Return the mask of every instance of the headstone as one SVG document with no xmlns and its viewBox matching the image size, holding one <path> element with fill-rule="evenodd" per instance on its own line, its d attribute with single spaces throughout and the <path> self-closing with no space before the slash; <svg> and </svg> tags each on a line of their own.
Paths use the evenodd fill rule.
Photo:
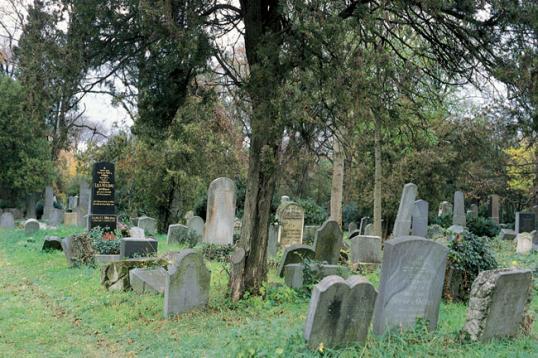
<svg viewBox="0 0 538 358">
<path fill-rule="evenodd" d="M 357 224 L 355 222 L 351 222 L 350 224 L 349 222 L 348 228 L 348 232 L 350 233 L 356 230 L 357 230 Z"/>
<path fill-rule="evenodd" d="M 359 233 L 360 235 L 364 235 L 365 231 L 367 225 L 371 223 L 371 218 L 369 217 L 362 217 L 360 223 L 359 229 Z"/>
<path fill-rule="evenodd" d="M 368 223 L 370 224 L 367 224 L 364 231 L 364 235 L 366 236 L 370 236 L 374 235 L 374 230 L 373 223 Z"/>
<path fill-rule="evenodd" d="M 27 235 L 31 235 L 39 231 L 40 225 L 38 221 L 34 219 L 29 219 L 24 222 L 24 226 L 25 234 Z"/>
<path fill-rule="evenodd" d="M 452 215 L 452 204 L 447 201 L 444 201 L 440 203 L 438 214 L 439 217 L 448 215 Z"/>
<path fill-rule="evenodd" d="M 315 260 L 322 262 L 326 262 L 330 264 L 336 264 L 338 261 L 340 250 L 342 248 L 343 234 L 338 223 L 333 220 L 327 220 L 317 231 L 314 245 L 315 253 Z"/>
<path fill-rule="evenodd" d="M 174 260 L 172 264 L 168 266 L 168 270 L 165 282 L 164 305 L 164 316 L 168 317 L 183 313 L 193 309 L 207 306 L 209 297 L 210 279 L 211 272 L 205 266 L 202 255 L 193 250 L 183 250 Z"/>
<path fill-rule="evenodd" d="M 112 262 L 119 261 L 121 260 L 121 255 L 117 254 L 97 254 L 93 257 L 95 257 L 95 262 L 100 265 L 106 265 Z"/>
<path fill-rule="evenodd" d="M 52 226 L 58 226 L 64 223 L 64 211 L 61 209 L 54 208 L 50 211 L 49 216 L 48 223 Z"/>
<path fill-rule="evenodd" d="M 15 222 L 13 214 L 9 212 L 4 212 L 0 217 L 0 228 L 10 229 L 15 228 Z"/>
<path fill-rule="evenodd" d="M 498 195 L 494 194 L 489 197 L 489 215 L 491 220 L 497 224 L 501 223 L 500 222 L 499 218 L 500 204 L 500 198 Z"/>
<path fill-rule="evenodd" d="M 286 202 L 281 204 L 277 210 L 277 215 L 279 222 L 279 242 L 282 247 L 287 247 L 294 244 L 301 244 L 303 240 L 304 212 L 303 208 L 294 202 Z"/>
<path fill-rule="evenodd" d="M 189 232 L 189 227 L 181 224 L 171 224 L 173 225 L 169 225 L 167 236 L 167 243 L 170 244 L 179 244 L 185 242 L 186 239 Z"/>
<path fill-rule="evenodd" d="M 369 236 L 359 235 L 354 237 L 351 242 L 352 263 L 381 263 L 382 259 L 382 247 L 381 238 L 376 236 Z"/>
<path fill-rule="evenodd" d="M 524 233 L 517 234 L 516 241 L 517 241 L 516 252 L 517 254 L 521 255 L 525 255 L 529 254 L 532 250 L 533 246 L 533 237 L 531 233 L 523 232 Z"/>
<path fill-rule="evenodd" d="M 204 228 L 205 224 L 203 219 L 198 216 L 194 216 L 188 220 L 187 221 L 187 226 L 198 235 L 203 238 Z"/>
<path fill-rule="evenodd" d="M 138 218 L 137 223 L 137 227 L 139 227 L 144 230 L 144 234 L 148 236 L 156 235 L 157 231 L 157 220 L 153 218 L 147 216 L 143 216 Z"/>
<path fill-rule="evenodd" d="M 462 227 L 466 227 L 466 217 L 464 201 L 464 193 L 461 191 L 456 191 L 454 194 L 454 202 L 453 221 L 453 225 L 457 225 Z"/>
<path fill-rule="evenodd" d="M 185 222 L 187 222 L 190 218 L 194 217 L 194 212 L 191 210 L 190 210 L 185 213 L 184 218 Z"/>
<path fill-rule="evenodd" d="M 284 281 L 287 286 L 294 289 L 299 289 L 303 288 L 304 284 L 304 273 L 305 265 L 300 263 L 295 264 L 289 264 L 284 267 Z M 309 267 L 312 275 L 321 280 L 325 277 L 332 275 L 338 275 L 339 265 L 317 264 L 311 264 Z"/>
<path fill-rule="evenodd" d="M 409 183 L 404 186 L 401 198 L 397 215 L 394 225 L 392 236 L 395 238 L 402 236 L 406 236 L 410 234 L 411 224 L 411 217 L 414 207 L 414 203 L 416 198 L 417 192 L 417 187 L 414 183 Z"/>
<path fill-rule="evenodd" d="M 304 337 L 310 349 L 317 349 L 322 343 L 324 347 L 334 348 L 366 342 L 366 340 L 377 294 L 372 284 L 368 282 L 366 278 L 359 276 L 352 276 L 346 280 L 338 276 L 328 276 L 313 288 L 305 326 Z"/>
<path fill-rule="evenodd" d="M 63 224 L 66 226 L 77 226 L 78 224 L 78 213 L 76 212 L 65 212 L 63 216 L 64 216 L 64 220 Z"/>
<path fill-rule="evenodd" d="M 428 324 L 429 329 L 432 330 L 436 328 L 447 260 L 448 248 L 438 243 L 423 238 L 411 236 L 403 236 L 385 242 L 379 292 L 376 303 L 373 329 L 376 334 L 381 335 L 394 328 L 413 328 L 418 318 L 423 318 Z"/>
<path fill-rule="evenodd" d="M 414 202 L 414 207 L 412 217 L 412 235 L 422 237 L 427 237 L 428 223 L 428 217 L 429 205 L 427 201 L 423 200 L 418 200 Z"/>
<path fill-rule="evenodd" d="M 135 268 L 129 271 L 129 277 L 130 285 L 134 292 L 141 294 L 149 293 L 156 294 L 164 294 L 167 271 L 161 267 L 156 268 Z"/>
<path fill-rule="evenodd" d="M 236 205 L 236 188 L 234 182 L 230 178 L 220 177 L 211 182 L 208 191 L 207 208 L 206 219 L 203 242 L 208 243 L 227 245 L 228 244 L 233 244 L 234 224 Z"/>
<path fill-rule="evenodd" d="M 26 200 L 26 218 L 29 219 L 35 219 L 37 218 L 36 213 L 36 195 L 35 193 L 31 193 L 27 195 Z"/>
<path fill-rule="evenodd" d="M 499 235 L 501 240 L 511 240 L 515 239 L 517 235 L 515 231 L 510 229 L 501 229 Z"/>
<path fill-rule="evenodd" d="M 479 213 L 479 209 L 477 204 L 471 204 L 471 207 L 472 217 L 476 219 L 477 218 Z"/>
<path fill-rule="evenodd" d="M 77 216 L 77 225 L 83 227 L 87 228 L 88 224 L 87 217 L 89 210 L 90 206 L 90 202 L 91 190 L 89 185 L 86 181 L 82 180 L 79 184 L 79 188 L 78 203 L 76 210 L 78 215 Z"/>
<path fill-rule="evenodd" d="M 267 257 L 270 258 L 276 256 L 278 248 L 278 225 L 276 224 L 270 224 L 269 227 L 268 238 L 267 253 Z"/>
<path fill-rule="evenodd" d="M 44 202 L 42 220 L 46 222 L 48 222 L 51 212 L 54 208 L 54 194 L 52 186 L 46 186 L 45 189 L 44 198 Z"/>
<path fill-rule="evenodd" d="M 131 289 L 129 272 L 136 268 L 151 268 L 166 267 L 169 261 L 169 259 L 165 257 L 156 258 L 155 256 L 151 258 L 142 258 L 128 259 L 111 262 L 101 267 L 101 283 L 107 290 L 114 291 L 126 291 Z"/>
<path fill-rule="evenodd" d="M 128 258 L 132 258 L 149 256 L 156 255 L 157 251 L 158 242 L 156 240 L 149 238 L 140 239 L 132 238 L 122 238 L 120 245 L 120 259 Z"/>
<path fill-rule="evenodd" d="M 13 215 L 15 220 L 22 220 L 24 217 L 23 212 L 18 208 L 8 208 L 4 209 L 4 212 L 11 212 Z"/>
<path fill-rule="evenodd" d="M 132 238 L 137 238 L 141 239 L 145 238 L 145 234 L 144 229 L 141 228 L 136 226 L 134 226 L 129 229 L 129 236 Z"/>
<path fill-rule="evenodd" d="M 117 217 L 115 214 L 115 168 L 113 163 L 105 162 L 94 163 L 92 175 L 92 182 L 91 201 L 89 217 L 89 229 L 96 227 L 100 227 L 105 231 L 112 232 L 116 230 L 117 224 Z"/>
<path fill-rule="evenodd" d="M 350 233 L 349 237 L 348 237 L 350 240 L 355 237 L 361 235 L 360 233 L 360 229 L 358 229 Z"/>
<path fill-rule="evenodd" d="M 53 250 L 61 251 L 63 250 L 62 245 L 62 240 L 60 237 L 50 236 L 46 236 L 44 240 L 42 248 L 42 251 L 55 251 Z"/>
<path fill-rule="evenodd" d="M 283 277 L 284 267 L 289 264 L 299 263 L 303 263 L 305 259 L 313 260 L 315 256 L 315 251 L 310 246 L 306 245 L 294 244 L 296 245 L 291 245 L 285 249 L 283 254 L 282 259 L 278 272 L 280 277 Z"/>
<path fill-rule="evenodd" d="M 528 307 L 532 299 L 532 274 L 530 270 L 512 269 L 501 269 L 480 272 L 472 285 L 464 330 L 472 340 L 486 342 L 494 338 L 515 337 L 522 329 L 527 313 Z"/>
<path fill-rule="evenodd" d="M 77 198 L 74 196 L 69 196 L 68 198 L 68 202 L 67 209 L 72 211 L 76 209 L 77 203 Z"/>
<path fill-rule="evenodd" d="M 94 257 L 95 253 L 92 246 L 91 241 L 88 236 L 84 235 L 73 235 L 62 239 L 61 244 L 64 254 L 70 267 L 77 266 L 83 264 L 92 265 L 95 261 Z"/>
<path fill-rule="evenodd" d="M 281 204 L 284 203 L 285 203 L 290 201 L 290 197 L 288 196 L 284 196 L 286 195 L 282 196 L 281 197 Z"/>
<path fill-rule="evenodd" d="M 538 231 L 534 230 L 535 231 L 531 232 L 532 239 L 532 243 L 533 249 L 534 251 L 538 251 Z"/>
<path fill-rule="evenodd" d="M 517 234 L 527 232 L 525 233 L 530 233 L 536 229 L 536 218 L 534 213 L 528 212 L 516 212 L 515 223 L 515 231 Z"/>
<path fill-rule="evenodd" d="M 308 244 L 313 244 L 315 239 L 316 232 L 319 227 L 320 226 L 314 225 L 305 225 L 303 231 L 303 243 Z M 278 231 L 277 233 L 277 241 L 278 239 Z"/>
</svg>

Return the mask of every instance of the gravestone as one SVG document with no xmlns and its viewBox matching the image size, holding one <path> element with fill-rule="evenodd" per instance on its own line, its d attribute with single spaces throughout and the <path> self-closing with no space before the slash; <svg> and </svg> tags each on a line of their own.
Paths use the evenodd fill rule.
<svg viewBox="0 0 538 358">
<path fill-rule="evenodd" d="M 327 220 L 316 232 L 316 236 L 314 244 L 315 256 L 315 260 L 322 262 L 326 262 L 330 264 L 336 264 L 338 261 L 340 250 L 342 248 L 343 234 L 338 223 L 333 220 Z"/>
<path fill-rule="evenodd" d="M 136 238 L 122 238 L 120 245 L 120 259 L 142 257 L 155 255 L 157 252 L 158 243 L 156 240 L 149 238 L 140 239 Z"/>
<path fill-rule="evenodd" d="M 89 228 L 90 230 L 95 227 L 99 227 L 108 232 L 115 232 L 117 225 L 117 217 L 115 214 L 115 168 L 113 163 L 105 162 L 99 162 L 94 164 L 92 174 L 92 186 L 89 219 Z"/>
<path fill-rule="evenodd" d="M 15 228 L 15 220 L 13 214 L 9 212 L 4 212 L 0 217 L 0 228 L 4 228 L 9 229 Z"/>
<path fill-rule="evenodd" d="M 500 222 L 499 216 L 500 206 L 500 198 L 498 195 L 494 194 L 489 197 L 489 215 L 491 220 L 497 224 L 501 223 Z"/>
<path fill-rule="evenodd" d="M 236 205 L 236 187 L 233 181 L 229 178 L 221 177 L 212 181 L 209 187 L 208 192 L 206 219 L 203 242 L 208 243 L 226 245 L 233 244 L 234 224 Z"/>
<path fill-rule="evenodd" d="M 281 196 L 281 204 L 284 203 L 288 202 L 290 201 L 290 197 L 285 195 L 283 196 Z"/>
<path fill-rule="evenodd" d="M 134 227 L 129 228 L 129 236 L 132 238 L 138 238 L 142 239 L 145 238 L 145 234 L 144 229 L 141 228 L 136 226 L 132 226 Z"/>
<path fill-rule="evenodd" d="M 75 196 L 69 196 L 68 199 L 68 204 L 67 208 L 72 211 L 76 209 L 77 208 L 78 198 Z"/>
<path fill-rule="evenodd" d="M 188 220 L 187 221 L 187 226 L 198 235 L 203 238 L 204 228 L 205 224 L 203 219 L 198 216 L 194 216 Z"/>
<path fill-rule="evenodd" d="M 533 247 L 533 236 L 531 233 L 523 232 L 524 233 L 517 234 L 516 239 L 517 244 L 516 247 L 516 253 L 520 255 L 526 255 L 528 254 L 532 251 Z"/>
<path fill-rule="evenodd" d="M 25 221 L 24 224 L 25 235 L 31 235 L 39 231 L 40 227 L 40 225 L 38 221 L 34 219 L 29 219 Z"/>
<path fill-rule="evenodd" d="M 37 218 L 36 213 L 36 195 L 35 193 L 31 193 L 26 196 L 26 218 L 29 219 L 35 219 Z"/>
<path fill-rule="evenodd" d="M 348 228 L 348 232 L 350 233 L 356 230 L 357 230 L 357 224 L 355 222 L 351 222 L 350 224 L 349 222 Z"/>
<path fill-rule="evenodd" d="M 477 204 L 471 204 L 471 207 L 472 217 L 476 219 L 477 218 L 479 213 L 479 209 Z"/>
<path fill-rule="evenodd" d="M 181 224 L 171 224 L 173 225 L 169 225 L 167 236 L 167 243 L 170 244 L 179 244 L 185 242 L 186 239 L 188 235 L 190 229 L 186 226 Z"/>
<path fill-rule="evenodd" d="M 411 224 L 411 217 L 414 207 L 414 203 L 416 198 L 417 192 L 417 187 L 414 183 L 409 183 L 404 186 L 403 190 L 396 219 L 394 225 L 392 235 L 395 238 L 402 236 L 406 236 L 410 234 Z"/>
<path fill-rule="evenodd" d="M 472 285 L 464 330 L 472 340 L 486 342 L 494 338 L 514 337 L 522 330 L 532 298 L 532 274 L 531 270 L 511 269 L 500 269 L 480 272 Z"/>
<path fill-rule="evenodd" d="M 350 239 L 350 240 L 355 237 L 361 235 L 360 232 L 360 230 L 358 229 L 350 233 L 348 239 Z"/>
<path fill-rule="evenodd" d="M 42 251 L 55 251 L 53 250 L 61 251 L 63 250 L 62 245 L 62 240 L 60 237 L 52 236 L 46 236 L 44 240 L 42 248 Z"/>
<path fill-rule="evenodd" d="M 64 211 L 61 209 L 53 208 L 49 213 L 48 223 L 52 226 L 58 226 L 64 223 Z"/>
<path fill-rule="evenodd" d="M 500 232 L 499 236 L 501 240 L 511 240 L 515 239 L 517 235 L 515 231 L 510 229 L 501 229 Z"/>
<path fill-rule="evenodd" d="M 93 265 L 95 262 L 95 252 L 91 243 L 91 239 L 87 235 L 83 234 L 81 235 L 73 235 L 62 239 L 61 243 L 62 249 L 66 258 L 69 267 L 84 265 Z"/>
<path fill-rule="evenodd" d="M 381 335 L 389 330 L 397 328 L 414 328 L 417 318 L 423 318 L 428 324 L 429 329 L 432 330 L 436 328 L 447 260 L 448 248 L 438 243 L 423 238 L 412 236 L 405 236 L 385 241 L 379 292 L 376 303 L 373 329 L 376 334 Z"/>
<path fill-rule="evenodd" d="M 63 224 L 66 226 L 77 226 L 78 222 L 78 213 L 76 212 L 66 212 L 63 214 L 64 220 Z"/>
<path fill-rule="evenodd" d="M 164 294 L 167 271 L 161 267 L 155 268 L 134 268 L 129 271 L 129 277 L 130 285 L 134 292 L 141 294 L 149 293 L 154 294 Z"/>
<path fill-rule="evenodd" d="M 428 219 L 429 203 L 424 200 L 418 200 L 414 202 L 414 207 L 412 217 L 412 235 L 422 237 L 427 237 L 428 223 Z"/>
<path fill-rule="evenodd" d="M 269 225 L 268 238 L 267 253 L 267 257 L 270 258 L 274 257 L 277 253 L 278 249 L 278 228 L 277 224 L 271 224 Z"/>
<path fill-rule="evenodd" d="M 382 259 L 382 247 L 381 238 L 376 236 L 369 236 L 359 235 L 351 239 L 351 245 L 352 263 L 381 263 Z"/>
<path fill-rule="evenodd" d="M 448 215 L 452 215 L 452 204 L 447 201 L 444 201 L 440 203 L 438 214 L 439 217 Z"/>
<path fill-rule="evenodd" d="M 77 214 L 77 225 L 83 227 L 88 228 L 88 223 L 87 217 L 89 210 L 90 206 L 90 202 L 91 190 L 89 185 L 86 181 L 82 180 L 79 184 L 79 188 L 78 203 L 76 210 Z"/>
<path fill-rule="evenodd" d="M 48 222 L 51 212 L 54 208 L 54 194 L 52 186 L 46 186 L 45 189 L 43 210 L 42 221 Z"/>
<path fill-rule="evenodd" d="M 110 291 L 126 291 L 131 289 L 129 272 L 134 269 L 139 268 L 151 268 L 166 267 L 169 261 L 169 259 L 165 257 L 152 257 L 150 258 L 146 257 L 142 258 L 126 259 L 118 261 L 114 261 L 104 265 L 101 268 L 101 285 Z"/>
<path fill-rule="evenodd" d="M 301 244 L 303 241 L 304 213 L 303 208 L 294 202 L 287 201 L 280 205 L 277 211 L 277 215 L 279 222 L 279 231 L 278 240 L 280 244 L 284 248 L 294 244 Z"/>
<path fill-rule="evenodd" d="M 315 256 L 315 252 L 311 247 L 307 245 L 296 244 L 288 246 L 285 250 L 283 254 L 282 259 L 278 272 L 280 277 L 283 277 L 284 267 L 289 264 L 303 263 L 305 259 L 313 260 Z"/>
<path fill-rule="evenodd" d="M 321 345 L 330 348 L 335 348 L 358 343 L 363 344 L 366 340 L 377 294 L 372 284 L 365 278 L 361 276 L 352 276 L 346 280 L 338 276 L 328 276 L 313 288 L 312 295 L 305 324 L 304 337 L 310 349 L 317 349 Z"/>
<path fill-rule="evenodd" d="M 456 191 L 454 194 L 454 202 L 453 221 L 453 225 L 461 226 L 462 227 L 466 227 L 466 217 L 464 199 L 464 193 L 461 191 Z"/>
<path fill-rule="evenodd" d="M 367 224 L 364 231 L 364 235 L 369 236 L 375 235 L 374 234 L 374 230 L 373 223 L 368 223 L 370 224 Z"/>
<path fill-rule="evenodd" d="M 299 289 L 304 288 L 304 273 L 305 265 L 300 263 L 295 264 L 289 264 L 284 267 L 284 281 L 287 286 L 294 289 Z M 316 263 L 309 265 L 310 274 L 314 277 L 320 280 L 327 276 L 334 275 L 338 275 L 339 265 L 320 264 Z"/>
<path fill-rule="evenodd" d="M 147 216 L 143 216 L 138 218 L 137 223 L 137 227 L 141 228 L 146 236 L 151 236 L 156 234 L 157 232 L 157 220 L 153 218 Z"/>
<path fill-rule="evenodd" d="M 319 226 L 315 225 L 305 225 L 303 231 L 303 243 L 308 244 L 313 244 L 315 239 L 316 231 L 318 230 Z M 277 233 L 277 241 L 278 239 L 278 231 Z"/>
<path fill-rule="evenodd" d="M 168 317 L 183 313 L 190 310 L 207 306 L 209 297 L 210 279 L 211 272 L 205 266 L 202 255 L 193 250 L 182 250 L 174 259 L 172 264 L 168 266 L 168 270 L 165 281 L 164 304 L 164 317 Z"/>
<path fill-rule="evenodd" d="M 527 232 L 525 233 L 530 233 L 536 229 L 536 218 L 534 213 L 528 212 L 516 212 L 515 223 L 515 230 L 516 234 L 522 233 Z"/>
<path fill-rule="evenodd" d="M 359 229 L 359 233 L 360 235 L 364 235 L 365 231 L 367 225 L 371 223 L 371 218 L 369 217 L 362 217 L 360 223 Z"/>
</svg>

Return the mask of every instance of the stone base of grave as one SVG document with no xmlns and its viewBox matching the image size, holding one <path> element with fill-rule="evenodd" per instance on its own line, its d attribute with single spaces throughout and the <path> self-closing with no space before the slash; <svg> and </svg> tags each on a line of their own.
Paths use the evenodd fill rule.
<svg viewBox="0 0 538 358">
<path fill-rule="evenodd" d="M 151 256 L 157 253 L 157 248 L 158 244 L 157 240 L 149 238 L 140 239 L 136 238 L 122 238 L 120 246 L 120 254 L 121 258 L 129 258 L 138 257 Z"/>
<path fill-rule="evenodd" d="M 108 255 L 99 254 L 95 255 L 95 262 L 98 264 L 107 264 L 115 261 L 119 261 L 120 259 L 120 255 Z"/>
<path fill-rule="evenodd" d="M 64 219 L 63 217 L 64 222 L 63 222 L 65 226 L 77 226 L 78 224 L 78 213 L 76 212 L 65 212 L 64 215 Z"/>
<path fill-rule="evenodd" d="M 515 231 L 510 229 L 501 229 L 499 236 L 501 240 L 511 240 L 515 239 L 517 235 Z"/>
<path fill-rule="evenodd" d="M 163 267 L 159 267 L 154 269 L 136 268 L 129 271 L 129 276 L 131 288 L 136 292 L 140 294 L 144 294 L 148 293 L 153 294 L 164 294 L 167 271 Z"/>
<path fill-rule="evenodd" d="M 101 268 L 101 283 L 107 290 L 124 291 L 131 288 L 129 277 L 129 270 L 136 268 L 145 268 L 166 267 L 168 260 L 163 258 L 139 258 L 135 259 L 131 259 L 112 262 L 106 265 Z"/>
</svg>

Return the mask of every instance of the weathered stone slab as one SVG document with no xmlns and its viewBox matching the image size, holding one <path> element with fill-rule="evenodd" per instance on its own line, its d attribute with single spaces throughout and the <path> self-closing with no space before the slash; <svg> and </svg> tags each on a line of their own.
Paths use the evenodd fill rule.
<svg viewBox="0 0 538 358">
<path fill-rule="evenodd" d="M 464 199 L 464 193 L 461 191 L 456 191 L 454 194 L 454 202 L 453 221 L 453 225 L 461 226 L 462 227 L 466 227 L 466 217 Z"/>
<path fill-rule="evenodd" d="M 35 219 L 37 218 L 36 213 L 36 196 L 38 196 L 34 193 L 31 193 L 26 196 L 26 208 L 25 217 L 28 219 Z"/>
<path fill-rule="evenodd" d="M 366 216 L 367 217 L 362 217 L 360 222 L 359 231 L 359 235 L 364 235 L 365 230 L 367 225 L 370 224 L 371 224 L 371 218 Z"/>
<path fill-rule="evenodd" d="M 187 220 L 187 225 L 189 229 L 196 233 L 198 236 L 203 237 L 205 224 L 204 220 L 199 216 L 194 216 Z"/>
<path fill-rule="evenodd" d="M 394 225 L 392 235 L 395 238 L 402 236 L 410 235 L 411 223 L 411 217 L 414 207 L 414 203 L 416 198 L 417 192 L 417 187 L 414 183 L 409 183 L 404 186 L 401 198 L 397 215 Z"/>
<path fill-rule="evenodd" d="M 278 225 L 276 224 L 270 224 L 268 234 L 267 256 L 268 258 L 272 258 L 273 257 L 277 254 L 278 248 Z"/>
<path fill-rule="evenodd" d="M 280 277 L 283 277 L 284 271 L 284 267 L 289 264 L 299 263 L 303 263 L 305 259 L 313 260 L 315 256 L 315 251 L 310 246 L 306 245 L 301 245 L 295 244 L 297 245 L 292 245 L 286 248 L 283 254 L 282 260 L 278 272 Z"/>
<path fill-rule="evenodd" d="M 368 223 L 370 224 L 367 224 L 364 231 L 364 235 L 369 236 L 373 236 L 374 234 L 374 230 L 373 223 Z"/>
<path fill-rule="evenodd" d="M 44 202 L 42 220 L 46 222 L 49 220 L 51 212 L 54 208 L 54 194 L 52 186 L 47 186 L 45 187 L 44 198 Z"/>
<path fill-rule="evenodd" d="M 108 264 L 112 262 L 121 260 L 121 256 L 116 254 L 96 254 L 95 257 L 95 261 L 96 263 L 101 265 L 106 264 Z"/>
<path fill-rule="evenodd" d="M 207 306 L 209 297 L 210 279 L 211 273 L 205 266 L 202 255 L 193 250 L 183 250 L 168 267 L 165 283 L 164 300 L 164 315 L 166 318 L 186 312 L 190 310 Z"/>
<path fill-rule="evenodd" d="M 381 263 L 382 259 L 382 247 L 381 238 L 376 236 L 371 236 L 359 235 L 354 237 L 351 241 L 352 263 Z"/>
<path fill-rule="evenodd" d="M 348 225 L 348 232 L 350 233 L 358 229 L 357 223 L 353 222 L 350 222 Z"/>
<path fill-rule="evenodd" d="M 277 211 L 277 217 L 279 221 L 279 243 L 283 248 L 296 244 L 301 244 L 303 241 L 304 215 L 304 211 L 302 207 L 293 202 L 287 201 L 280 205 Z"/>
<path fill-rule="evenodd" d="M 65 212 L 64 215 L 64 220 L 63 224 L 66 226 L 77 226 L 78 224 L 78 213 L 76 212 Z"/>
<path fill-rule="evenodd" d="M 107 290 L 116 291 L 125 291 L 131 288 L 129 276 L 129 270 L 136 268 L 148 268 L 165 267 L 168 263 L 168 259 L 162 258 L 138 258 L 134 259 L 122 260 L 112 262 L 102 267 L 101 268 L 101 283 Z"/>
<path fill-rule="evenodd" d="M 479 208 L 477 204 L 471 204 L 471 210 L 472 216 L 473 218 L 477 218 L 479 213 Z"/>
<path fill-rule="evenodd" d="M 156 268 L 136 268 L 129 271 L 129 276 L 131 288 L 136 292 L 140 294 L 150 293 L 153 294 L 164 294 L 167 271 L 161 267 Z"/>
<path fill-rule="evenodd" d="M 52 226 L 58 226 L 63 224 L 64 222 L 64 211 L 61 209 L 54 208 L 49 211 L 48 225 L 49 224 Z"/>
<path fill-rule="evenodd" d="M 510 229 L 501 229 L 499 235 L 501 240 L 511 240 L 515 239 L 517 235 L 515 231 Z"/>
<path fill-rule="evenodd" d="M 375 333 L 380 335 L 394 328 L 413 328 L 418 318 L 425 319 L 430 330 L 436 329 L 444 279 L 448 250 L 445 246 L 427 239 L 411 236 L 405 236 L 386 241 L 385 244 L 379 293 L 376 303 L 373 328 Z"/>
<path fill-rule="evenodd" d="M 438 214 L 439 217 L 448 215 L 452 215 L 452 205 L 451 203 L 447 201 L 444 201 L 440 203 Z"/>
<path fill-rule="evenodd" d="M 522 255 L 527 255 L 532 251 L 533 245 L 533 238 L 532 234 L 525 232 L 518 234 L 516 238 L 517 244 L 516 249 L 516 253 Z"/>
<path fill-rule="evenodd" d="M 236 186 L 232 179 L 221 177 L 212 181 L 209 187 L 208 192 L 206 219 L 203 242 L 208 243 L 226 245 L 233 244 L 234 224 L 236 205 Z"/>
<path fill-rule="evenodd" d="M 13 214 L 9 212 L 4 212 L 0 217 L 0 228 L 10 229 L 15 228 L 15 220 Z"/>
<path fill-rule="evenodd" d="M 489 197 L 489 211 L 490 219 L 497 224 L 501 223 L 500 222 L 499 214 L 500 210 L 500 199 L 499 195 L 494 194 Z"/>
<path fill-rule="evenodd" d="M 412 216 L 412 235 L 426 238 L 427 235 L 428 223 L 428 218 L 429 204 L 426 200 L 415 200 Z"/>
<path fill-rule="evenodd" d="M 76 209 L 77 215 L 77 225 L 83 227 L 88 227 L 88 221 L 86 216 L 88 215 L 90 206 L 90 202 L 91 190 L 87 181 L 82 180 L 79 184 L 79 201 L 78 205 Z"/>
<path fill-rule="evenodd" d="M 340 250 L 342 248 L 343 234 L 338 223 L 333 220 L 327 220 L 316 232 L 316 236 L 314 244 L 315 253 L 315 259 L 322 262 L 325 261 L 330 264 L 336 264 L 338 261 Z"/>
<path fill-rule="evenodd" d="M 284 280 L 286 285 L 294 289 L 299 289 L 303 288 L 304 282 L 304 273 L 305 265 L 300 263 L 296 264 L 289 264 L 284 267 Z M 311 273 L 321 280 L 325 277 L 332 275 L 338 275 L 338 265 L 318 264 L 316 263 L 309 266 Z"/>
<path fill-rule="evenodd" d="M 190 230 L 188 226 L 180 224 L 171 224 L 173 225 L 169 225 L 167 236 L 167 243 L 170 244 L 179 244 L 185 242 L 187 235 L 188 237 L 189 230 Z"/>
<path fill-rule="evenodd" d="M 55 251 L 53 250 L 61 251 L 63 250 L 62 245 L 62 238 L 54 236 L 46 236 L 44 240 L 42 248 L 42 251 Z"/>
<path fill-rule="evenodd" d="M 472 340 L 488 341 L 495 338 L 513 337 L 522 331 L 529 305 L 532 299 L 532 274 L 530 270 L 512 269 L 500 269 L 480 272 L 472 286 L 464 330 Z"/>
<path fill-rule="evenodd" d="M 377 294 L 373 286 L 362 276 L 352 276 L 346 280 L 338 276 L 328 276 L 315 286 L 313 290 L 305 326 L 304 337 L 310 349 L 316 349 L 323 343 L 324 347 L 334 348 L 341 347 L 349 344 L 364 343 L 366 340 Z"/>
<path fill-rule="evenodd" d="M 121 259 L 138 257 L 151 256 L 157 254 L 157 248 L 158 244 L 157 240 L 149 238 L 140 239 L 136 238 L 122 238 L 120 245 L 120 255 Z"/>
<path fill-rule="evenodd" d="M 34 219 L 27 219 L 24 223 L 25 236 L 26 235 L 32 235 L 40 230 L 40 225 L 38 221 Z"/>
<path fill-rule="evenodd" d="M 94 259 L 95 253 L 92 247 L 90 239 L 86 235 L 82 234 L 80 235 L 75 235 L 64 238 L 61 242 L 63 252 L 65 256 L 70 267 L 77 266 L 82 264 L 89 265 L 93 265 L 95 261 Z"/>
<path fill-rule="evenodd" d="M 134 226 L 129 229 L 129 234 L 131 238 L 137 238 L 141 239 L 145 238 L 144 228 L 143 230 L 142 228 L 135 226 Z"/>
<path fill-rule="evenodd" d="M 319 226 L 315 225 L 305 225 L 303 231 L 303 243 L 313 245 L 315 239 L 316 233 L 316 232 L 319 228 Z M 278 239 L 278 231 L 277 233 L 277 241 Z"/>
<path fill-rule="evenodd" d="M 536 218 L 534 213 L 526 212 L 516 212 L 515 221 L 515 231 L 517 234 L 522 233 L 530 233 L 536 229 Z"/>
<path fill-rule="evenodd" d="M 137 227 L 139 227 L 143 229 L 144 230 L 144 234 L 148 236 L 155 235 L 157 232 L 157 220 L 153 218 L 146 216 L 141 216 L 143 217 L 139 217 L 137 223 Z"/>
</svg>

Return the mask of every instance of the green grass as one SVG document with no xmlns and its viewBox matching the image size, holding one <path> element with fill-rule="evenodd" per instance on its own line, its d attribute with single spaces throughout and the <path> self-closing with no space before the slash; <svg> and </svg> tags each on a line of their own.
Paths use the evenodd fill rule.
<svg viewBox="0 0 538 358">
<path fill-rule="evenodd" d="M 209 309 L 202 311 L 195 311 L 171 320 L 163 319 L 163 296 L 139 295 L 132 292 L 107 292 L 100 284 L 100 271 L 95 268 L 68 268 L 62 252 L 42 253 L 40 249 L 45 235 L 65 236 L 78 230 L 73 228 L 63 228 L 53 231 L 42 231 L 32 237 L 26 237 L 22 230 L 0 230 L 0 356 L 11 357 L 41 356 L 54 357 L 75 356 L 100 357 L 129 356 L 182 357 L 291 356 L 308 357 L 322 354 L 306 349 L 302 335 L 309 299 L 287 288 L 274 287 L 273 283 L 282 283 L 272 270 L 269 275 L 271 283 L 267 287 L 267 299 L 251 297 L 237 304 L 230 303 L 226 298 L 227 274 L 224 265 L 216 262 L 208 263 L 212 273 Z M 538 323 L 534 323 L 531 335 L 513 340 L 500 340 L 485 344 L 459 342 L 458 333 L 464 323 L 466 309 L 464 305 L 442 303 L 438 328 L 435 332 L 427 332 L 419 327 L 415 330 L 381 338 L 370 335 L 365 346 L 357 346 L 337 351 L 323 350 L 326 356 L 354 357 L 358 356 L 371 357 L 391 356 L 402 357 L 450 356 L 469 357 L 529 357 L 538 355 Z M 538 262 L 538 253 L 523 258 L 512 253 L 516 251 L 509 242 L 495 242 L 499 262 L 506 266 L 516 265 L 536 269 Z M 166 246 L 165 237 L 159 236 L 159 251 L 164 252 L 178 248 Z M 538 299 L 535 294 L 531 309 L 536 312 L 538 308 Z M 377 286 L 377 272 L 368 276 Z"/>
</svg>

